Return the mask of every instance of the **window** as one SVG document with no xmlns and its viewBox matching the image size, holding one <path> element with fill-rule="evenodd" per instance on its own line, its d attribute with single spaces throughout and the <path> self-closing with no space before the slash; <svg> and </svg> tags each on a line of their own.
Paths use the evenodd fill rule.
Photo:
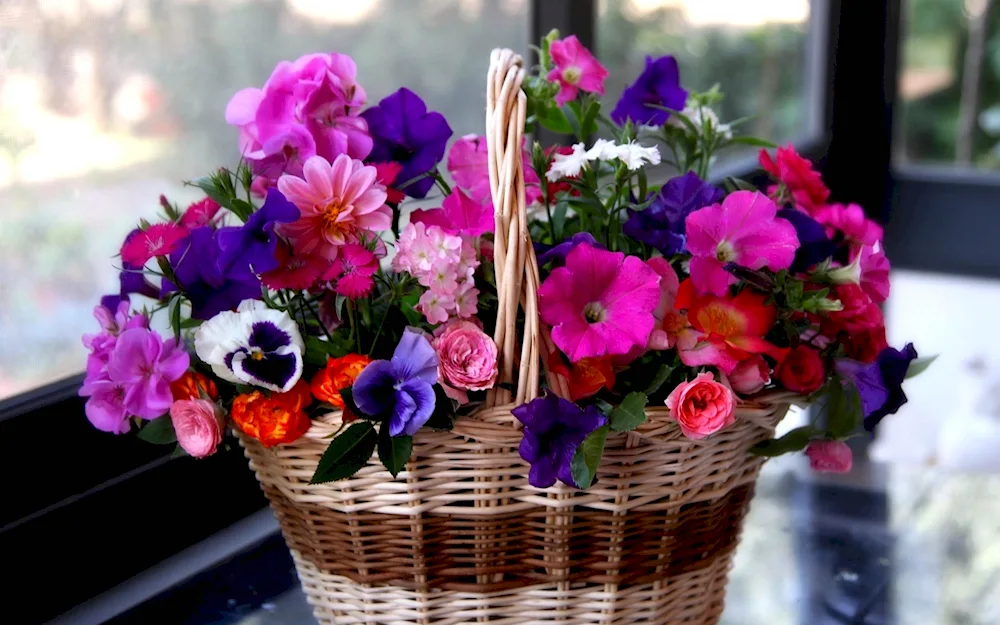
<svg viewBox="0 0 1000 625">
<path fill-rule="evenodd" d="M 528 0 L 356 0 L 348 3 L 319 0 L 192 0 L 184 2 L 137 0 L 23 0 L 0 5 L 0 205 L 3 214 L 0 248 L 3 285 L 0 296 L 0 400 L 82 370 L 85 355 L 79 336 L 96 328 L 90 314 L 100 295 L 116 289 L 117 279 L 110 256 L 139 219 L 156 213 L 160 193 L 181 204 L 198 198 L 198 192 L 181 184 L 222 165 L 233 166 L 238 158 L 236 132 L 224 123 L 223 111 L 230 96 L 240 88 L 262 84 L 277 61 L 324 49 L 350 53 L 358 63 L 359 78 L 372 103 L 404 84 L 445 115 L 457 135 L 482 131 L 485 102 L 483 87 L 486 62 L 492 47 L 504 46 L 527 51 Z"/>
</svg>

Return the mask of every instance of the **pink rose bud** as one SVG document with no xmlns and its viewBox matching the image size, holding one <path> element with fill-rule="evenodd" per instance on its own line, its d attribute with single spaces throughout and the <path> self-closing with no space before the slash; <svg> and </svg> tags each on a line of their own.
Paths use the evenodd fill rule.
<svg viewBox="0 0 1000 625">
<path fill-rule="evenodd" d="M 203 458 L 214 454 L 223 437 L 223 421 L 220 417 L 213 402 L 201 399 L 175 401 L 170 407 L 170 416 L 176 435 L 178 443 L 188 454 L 196 458 Z"/>
<path fill-rule="evenodd" d="M 490 337 L 474 322 L 463 319 L 454 319 L 439 330 L 433 344 L 439 359 L 439 376 L 447 393 L 449 385 L 459 392 L 447 394 L 458 401 L 468 401 L 465 390 L 484 390 L 492 388 L 498 375 L 497 361 L 498 353 L 496 345 Z"/>
<path fill-rule="evenodd" d="M 735 419 L 735 397 L 732 391 L 724 385 L 715 381 L 712 373 L 701 373 L 693 381 L 680 383 L 666 399 L 666 405 L 670 411 L 670 416 L 676 420 L 685 436 L 692 439 L 702 439 L 734 423 Z"/>
<path fill-rule="evenodd" d="M 851 470 L 853 462 L 853 455 L 851 450 L 845 442 L 837 440 L 816 440 L 810 442 L 805 451 L 806 455 L 809 459 L 811 468 L 817 472 L 845 473 Z"/>
<path fill-rule="evenodd" d="M 728 377 L 730 384 L 735 392 L 744 395 L 749 395 L 759 392 L 770 380 L 770 371 L 767 363 L 760 355 L 754 355 L 748 359 L 740 362 Z"/>
</svg>

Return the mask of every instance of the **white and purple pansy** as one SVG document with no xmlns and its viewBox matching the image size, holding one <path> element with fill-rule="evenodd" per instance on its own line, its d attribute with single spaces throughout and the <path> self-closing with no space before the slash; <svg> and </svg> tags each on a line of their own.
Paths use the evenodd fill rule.
<svg viewBox="0 0 1000 625">
<path fill-rule="evenodd" d="M 268 308 L 262 301 L 244 300 L 235 312 L 223 311 L 201 325 L 195 336 L 195 350 L 199 358 L 210 366 L 217 377 L 236 384 L 248 384 L 279 392 L 287 392 L 300 379 L 303 369 L 304 344 L 296 324 L 285 312 Z"/>
</svg>

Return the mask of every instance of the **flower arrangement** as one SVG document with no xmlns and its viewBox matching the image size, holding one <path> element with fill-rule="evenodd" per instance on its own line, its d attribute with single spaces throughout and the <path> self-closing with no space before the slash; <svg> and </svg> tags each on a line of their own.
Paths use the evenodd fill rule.
<svg viewBox="0 0 1000 625">
<path fill-rule="evenodd" d="M 448 429 L 505 384 L 498 373 L 496 268 L 493 259 L 494 210 L 485 136 L 456 137 L 445 119 L 405 86 L 370 107 L 350 56 L 311 54 L 277 66 L 263 87 L 238 91 L 226 107 L 225 120 L 238 129 L 241 163 L 193 182 L 207 197 L 183 209 L 161 197 L 162 218 L 131 231 L 120 249 L 120 289 L 94 309 L 101 332 L 83 338 L 89 353 L 84 387 L 87 418 L 100 430 L 173 445 L 196 459 L 210 455 L 225 441 L 227 423 L 267 447 L 293 443 L 322 415 L 341 410 L 343 425 L 315 470 L 314 484 L 349 477 L 376 454 L 394 477 L 403 469 L 422 428 Z M 723 123 L 712 109 L 723 96 L 717 88 L 699 94 L 681 87 L 679 66 L 671 56 L 652 59 L 606 115 L 601 103 L 607 71 L 577 39 L 553 32 L 541 44 L 538 63 L 525 82 L 528 132 L 543 128 L 576 139 L 566 146 L 522 146 L 530 231 L 541 275 L 537 312 L 553 348 L 543 357 L 548 383 L 543 395 L 511 410 L 524 429 L 520 448 L 533 487 L 592 485 L 608 433 L 633 430 L 644 422 L 646 405 L 664 405 L 684 436 L 701 441 L 734 424 L 737 405 L 777 391 L 822 406 L 807 425 L 753 448 L 763 457 L 803 450 L 817 470 L 846 471 L 852 463 L 846 441 L 863 425 L 869 432 L 907 401 L 901 382 L 930 364 L 909 344 L 899 351 L 887 345 L 881 306 L 889 294 L 889 262 L 881 246 L 882 230 L 858 205 L 834 203 L 817 170 L 793 150 L 737 134 L 739 121 Z M 709 167 L 720 152 L 736 145 L 760 146 L 760 164 L 773 180 L 761 190 L 739 179 L 709 182 Z M 410 210 L 411 199 L 432 200 L 439 208 Z M 150 325 L 157 315 L 165 321 L 163 334 Z"/>
</svg>

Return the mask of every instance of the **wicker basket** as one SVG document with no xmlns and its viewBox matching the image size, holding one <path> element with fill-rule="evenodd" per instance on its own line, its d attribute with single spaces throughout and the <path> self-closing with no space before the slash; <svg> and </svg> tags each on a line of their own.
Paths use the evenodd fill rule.
<svg viewBox="0 0 1000 625">
<path fill-rule="evenodd" d="M 476 413 L 459 418 L 453 431 L 418 433 L 407 470 L 394 480 L 375 457 L 351 479 L 320 485 L 308 484 L 320 458 L 340 424 L 339 412 L 316 421 L 306 435 L 294 443 L 269 450 L 241 434 L 249 462 L 274 510 L 298 569 L 301 583 L 320 623 L 498 623 L 715 624 L 721 615 L 728 573 L 761 462 L 747 453 L 752 445 L 770 437 L 787 407 L 788 395 L 772 395 L 738 407 L 737 423 L 703 442 L 684 438 L 663 407 L 647 409 L 648 421 L 632 433 L 610 435 L 596 486 L 585 492 L 559 486 L 543 490 L 531 487 L 517 450 L 521 436 L 510 409 L 537 396 L 542 356 L 553 348 L 537 317 L 538 268 L 527 232 L 521 152 L 525 110 L 520 57 L 508 50 L 493 52 L 488 82 L 487 131 L 493 200 L 497 208 L 495 257 L 501 305 L 495 338 L 501 354 L 501 381 L 516 382 L 516 394 L 499 388 Z M 519 354 L 515 322 L 519 305 L 526 314 Z M 548 378 L 550 388 L 563 394 L 562 378 Z"/>
</svg>

